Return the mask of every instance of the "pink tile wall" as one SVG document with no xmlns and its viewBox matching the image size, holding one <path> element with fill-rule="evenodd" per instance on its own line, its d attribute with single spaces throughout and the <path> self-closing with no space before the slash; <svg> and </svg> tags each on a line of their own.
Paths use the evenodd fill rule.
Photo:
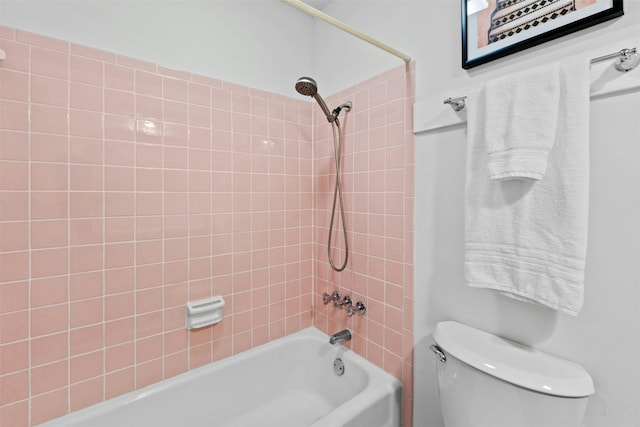
<svg viewBox="0 0 640 427">
<path fill-rule="evenodd" d="M 0 65 L 0 426 L 33 425 L 239 352 L 312 324 L 313 246 L 312 105 L 307 101 L 284 97 L 33 34 L 1 26 L 0 46 L 8 55 Z M 216 294 L 225 295 L 225 319 L 215 326 L 191 332 L 184 330 L 184 303 Z"/>
<path fill-rule="evenodd" d="M 403 382 L 404 427 L 412 426 L 413 330 L 413 266 L 414 138 L 412 129 L 413 81 L 413 64 L 397 68 L 330 97 L 327 102 L 331 107 L 350 100 L 354 103 L 351 112 L 342 114 L 343 154 L 342 170 L 343 190 L 350 255 L 347 269 L 340 273 L 333 272 L 328 263 L 326 248 L 335 180 L 334 148 L 331 127 L 321 113 L 316 112 L 317 134 L 314 155 L 315 179 L 315 263 L 316 291 L 313 298 L 316 311 L 314 324 L 329 335 L 348 327 L 355 333 L 350 347 Z M 336 290 L 342 295 L 350 295 L 354 302 L 362 300 L 367 308 L 366 315 L 349 318 L 346 311 L 323 305 L 321 293 Z M 335 264 L 341 265 L 344 255 L 342 225 L 340 221 L 333 235 Z"/>
</svg>

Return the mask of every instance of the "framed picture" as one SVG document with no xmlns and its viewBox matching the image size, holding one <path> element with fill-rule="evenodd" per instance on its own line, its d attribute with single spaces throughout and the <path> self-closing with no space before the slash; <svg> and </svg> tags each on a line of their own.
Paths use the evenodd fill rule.
<svg viewBox="0 0 640 427">
<path fill-rule="evenodd" d="M 462 68 L 467 69 L 508 55 L 623 15 L 623 0 L 462 0 Z"/>
</svg>

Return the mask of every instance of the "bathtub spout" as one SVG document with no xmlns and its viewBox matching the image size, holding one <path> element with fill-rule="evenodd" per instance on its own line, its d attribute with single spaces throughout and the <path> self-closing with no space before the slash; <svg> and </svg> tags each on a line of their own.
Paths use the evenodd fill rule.
<svg viewBox="0 0 640 427">
<path fill-rule="evenodd" d="M 329 342 L 333 345 L 348 341 L 350 341 L 352 337 L 352 335 L 349 329 L 345 329 L 332 335 L 330 338 Z"/>
</svg>

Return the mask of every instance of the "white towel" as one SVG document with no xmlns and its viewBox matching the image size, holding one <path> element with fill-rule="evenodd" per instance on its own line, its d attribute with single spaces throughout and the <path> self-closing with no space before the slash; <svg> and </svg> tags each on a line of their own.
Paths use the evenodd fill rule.
<svg viewBox="0 0 640 427">
<path fill-rule="evenodd" d="M 558 63 L 549 66 L 545 66 L 493 80 L 487 83 L 485 98 L 485 112 L 487 124 L 485 134 L 488 157 L 488 172 L 491 179 L 542 179 L 547 169 L 547 158 L 555 140 L 560 91 L 560 83 Z"/>
<path fill-rule="evenodd" d="M 513 298 L 541 304 L 576 316 L 583 305 L 584 271 L 587 243 L 589 160 L 589 67 L 587 61 L 578 63 L 564 64 L 560 67 L 560 92 L 558 118 L 553 147 L 549 155 L 547 172 L 543 180 L 490 180 L 487 174 L 487 150 L 484 138 L 486 126 L 490 125 L 484 118 L 482 92 L 468 100 L 468 139 L 465 206 L 465 273 L 468 286 L 497 290 Z"/>
</svg>

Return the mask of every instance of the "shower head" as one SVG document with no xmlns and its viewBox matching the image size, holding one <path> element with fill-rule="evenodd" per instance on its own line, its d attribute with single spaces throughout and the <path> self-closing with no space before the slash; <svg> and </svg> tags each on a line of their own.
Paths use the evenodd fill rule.
<svg viewBox="0 0 640 427">
<path fill-rule="evenodd" d="M 315 80 L 309 77 L 302 77 L 298 79 L 295 85 L 297 92 L 305 96 L 313 96 L 317 94 L 317 84 Z"/>
<path fill-rule="evenodd" d="M 317 84 L 315 80 L 309 77 L 302 77 L 298 79 L 295 85 L 297 92 L 305 96 L 310 96 L 314 98 L 318 103 L 320 107 L 326 116 L 329 122 L 334 122 L 336 118 L 329 110 L 326 104 L 322 98 L 317 92 Z"/>
</svg>

